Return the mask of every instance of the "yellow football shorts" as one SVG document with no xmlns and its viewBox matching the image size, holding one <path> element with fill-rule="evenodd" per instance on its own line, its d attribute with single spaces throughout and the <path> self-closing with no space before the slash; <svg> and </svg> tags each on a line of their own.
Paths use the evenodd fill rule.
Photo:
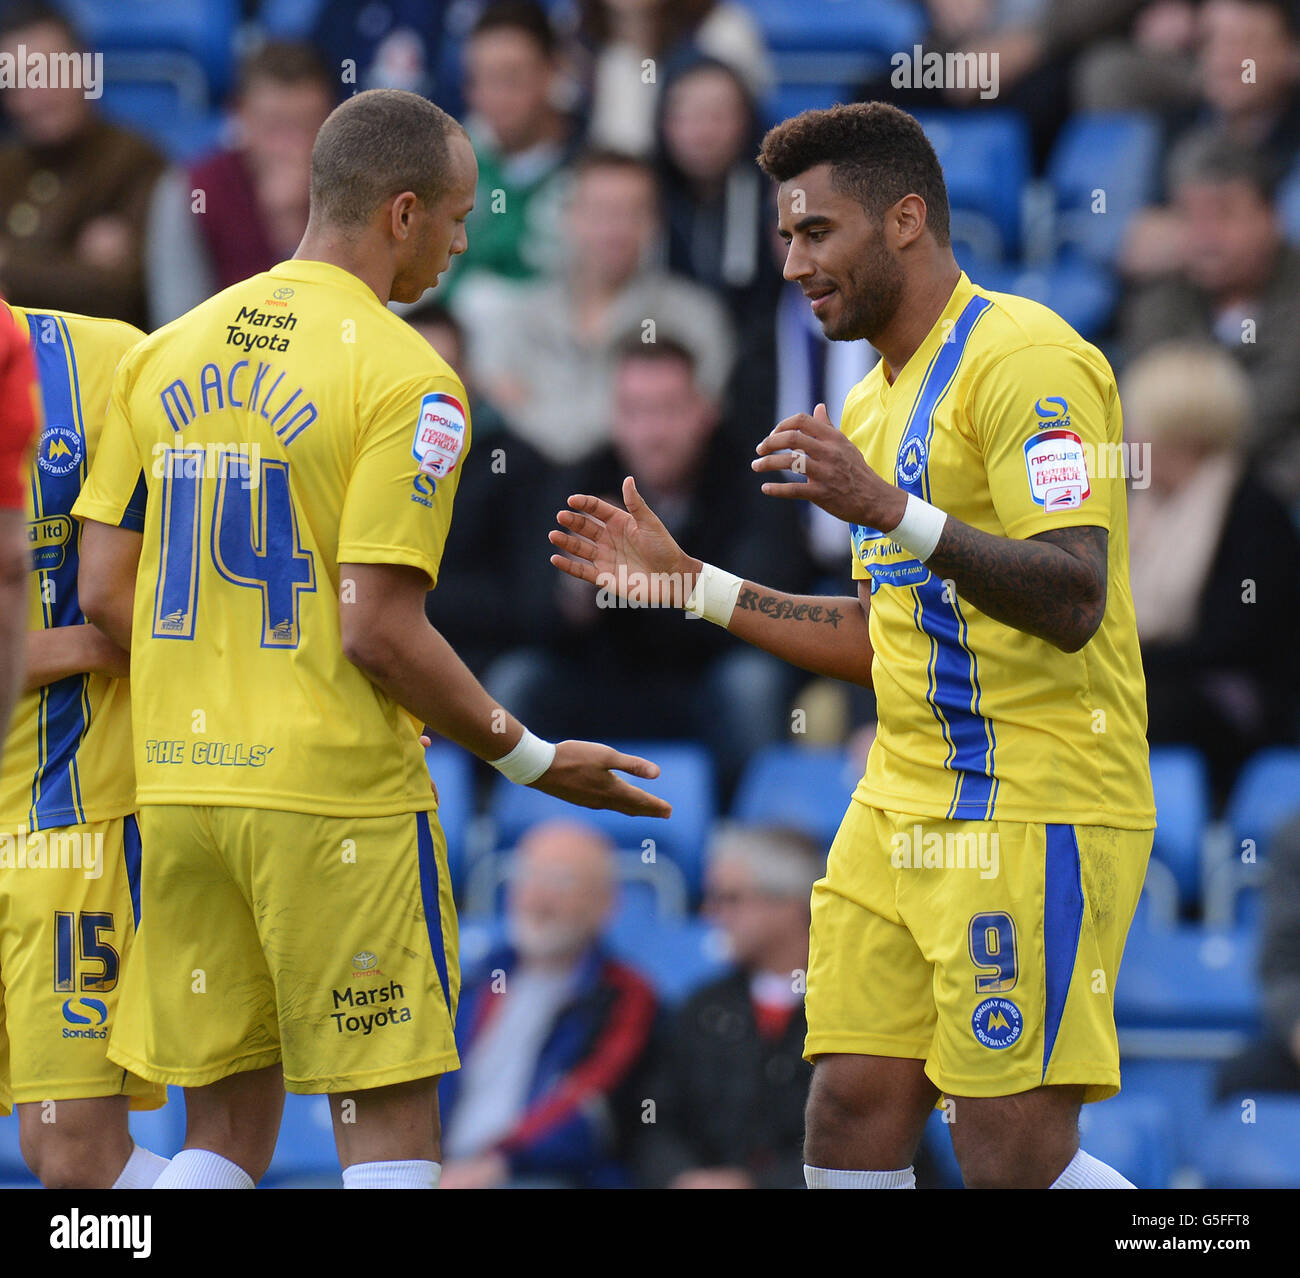
<svg viewBox="0 0 1300 1278">
<path fill-rule="evenodd" d="M 813 888 L 805 1057 L 841 1053 L 923 1059 L 927 1076 L 945 1095 L 998 1098 L 1046 1085 L 1083 1084 L 1087 1101 L 1103 1100 L 1119 1091 L 1119 1053 L 1113 1014 L 1114 989 L 1126 937 L 1144 880 L 1154 832 L 1064 825 L 923 818 L 882 811 L 853 800 L 830 849 L 825 876 Z"/>
<path fill-rule="evenodd" d="M 130 966 L 139 909 L 141 843 L 135 817 L 127 817 L 33 833 L 0 831 L 0 1114 L 9 1113 L 14 1104 L 127 1095 L 132 1108 L 155 1109 L 166 1102 L 165 1089 L 128 1073 L 106 1057 L 109 1036 L 118 1016 L 123 974 Z"/>
<path fill-rule="evenodd" d="M 236 807 L 154 805 L 140 809 L 141 832 L 149 851 L 142 880 L 142 927 L 108 1052 L 113 1060 L 149 1079 L 196 1088 L 236 1073 L 282 1062 L 286 1088 L 291 1092 L 320 1093 L 366 1089 L 439 1075 L 459 1066 L 452 1028 L 459 991 L 457 928 L 443 834 L 434 812 L 355 819 Z"/>
</svg>

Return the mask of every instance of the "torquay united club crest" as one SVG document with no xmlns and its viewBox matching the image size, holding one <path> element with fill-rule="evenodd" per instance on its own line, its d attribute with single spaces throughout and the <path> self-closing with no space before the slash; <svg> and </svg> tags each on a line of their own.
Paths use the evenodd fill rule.
<svg viewBox="0 0 1300 1278">
<path fill-rule="evenodd" d="M 77 469 L 83 459 L 83 448 L 80 435 L 73 429 L 61 426 L 50 426 L 42 433 L 37 452 L 37 465 L 45 473 L 60 477 L 68 475 Z"/>
</svg>

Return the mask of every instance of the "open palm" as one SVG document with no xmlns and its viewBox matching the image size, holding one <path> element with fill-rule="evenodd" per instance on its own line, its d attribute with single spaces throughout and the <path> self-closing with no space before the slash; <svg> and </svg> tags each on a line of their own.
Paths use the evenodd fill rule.
<svg viewBox="0 0 1300 1278">
<path fill-rule="evenodd" d="M 568 574 L 602 588 L 612 589 L 621 597 L 635 595 L 641 604 L 683 606 L 700 565 L 685 554 L 637 491 L 630 476 L 623 483 L 625 510 L 592 495 L 569 496 L 567 509 L 556 515 L 562 527 L 549 533 L 549 542 L 566 553 L 551 555 L 551 564 Z"/>
</svg>

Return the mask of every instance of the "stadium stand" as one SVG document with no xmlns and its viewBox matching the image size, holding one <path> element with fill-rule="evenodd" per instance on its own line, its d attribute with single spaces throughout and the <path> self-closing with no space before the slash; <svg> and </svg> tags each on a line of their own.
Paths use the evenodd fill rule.
<svg viewBox="0 0 1300 1278">
<path fill-rule="evenodd" d="M 1143 1187 L 1295 1187 L 1300 1184 L 1300 1098 L 1277 1095 L 1254 1097 L 1249 1120 L 1239 1101 L 1212 1102 L 1215 1068 L 1261 1028 L 1257 967 L 1262 867 L 1280 824 L 1300 808 L 1300 733 L 1246 761 L 1222 811 L 1215 810 L 1206 760 L 1190 746 L 1158 746 L 1150 756 L 1159 820 L 1148 878 L 1115 993 L 1124 1087 L 1116 1098 L 1085 1109 L 1082 1134 L 1089 1150 Z M 1030 296 L 1051 307 L 1122 366 L 1112 321 L 1127 287 L 1123 251 L 1135 218 L 1160 199 L 1171 128 L 1156 112 L 1072 113 L 1036 173 L 1026 120 L 994 106 L 918 113 L 945 167 L 958 260 L 981 286 Z M 318 0 L 273 0 L 261 6 L 229 0 L 65 0 L 62 6 L 105 57 L 104 112 L 155 140 L 175 160 L 190 161 L 217 146 L 225 124 L 221 106 L 235 81 L 237 56 L 259 25 L 278 36 L 308 37 L 322 5 Z M 607 813 L 583 813 L 618 846 L 618 904 L 606 934 L 613 951 L 645 972 L 665 1004 L 674 1005 L 726 968 L 717 930 L 699 911 L 710 843 L 724 812 L 713 760 L 700 744 L 678 740 L 618 745 L 662 764 L 653 789 L 675 805 L 669 822 L 639 821 Z M 891 54 L 912 49 L 928 30 L 924 6 L 904 0 L 837 0 L 805 5 L 783 0 L 743 0 L 766 40 L 777 81 L 760 106 L 767 121 L 852 98 L 855 86 L 887 69 Z M 438 741 L 427 750 L 458 900 L 462 965 L 469 969 L 505 937 L 502 905 L 515 843 L 531 825 L 574 810 L 545 795 L 496 779 L 485 786 L 473 760 L 459 748 Z M 728 819 L 803 830 L 828 848 L 856 780 L 841 739 L 811 747 L 792 739 L 752 755 L 726 812 Z M 339 1175 L 326 1099 L 290 1095 L 267 1186 L 335 1185 Z M 131 1115 L 131 1130 L 148 1147 L 167 1155 L 184 1140 L 184 1102 L 174 1087 L 164 1110 Z M 21 1158 L 16 1116 L 0 1117 L 0 1188 L 35 1185 Z M 924 1144 L 944 1185 L 961 1185 L 941 1113 L 927 1122 Z M 1300 169 L 1296 165 L 1279 188 L 1282 222 L 1292 241 L 1300 241 Z M 448 72 L 478 7 L 461 4 L 438 65 Z M 547 7 L 562 19 L 573 7 L 557 0 Z M 1255 855 L 1242 862 L 1243 841 L 1252 841 Z"/>
</svg>

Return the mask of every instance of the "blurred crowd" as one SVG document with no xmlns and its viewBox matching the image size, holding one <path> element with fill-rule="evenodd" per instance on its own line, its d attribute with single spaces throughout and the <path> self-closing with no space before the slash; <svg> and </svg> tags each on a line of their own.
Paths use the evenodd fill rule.
<svg viewBox="0 0 1300 1278">
<path fill-rule="evenodd" d="M 474 440 L 430 617 L 494 694 L 541 735 L 701 741 L 712 749 L 725 795 L 756 750 L 792 738 L 792 708 L 805 707 L 795 740 L 836 744 L 872 730 L 871 695 L 825 687 L 679 612 L 597 608 L 593 590 L 551 569 L 546 535 L 569 492 L 617 497 L 626 474 L 689 553 L 784 590 L 849 594 L 848 531 L 811 507 L 763 499 L 746 462 L 775 421 L 825 401 L 832 416 L 877 357 L 865 344 L 828 344 L 797 286 L 783 282 L 773 191 L 753 163 L 758 141 L 779 110 L 777 69 L 755 9 L 739 0 L 386 0 L 244 0 L 236 76 L 211 150 L 172 155 L 75 89 L 6 89 L 0 157 L 0 289 L 13 303 L 113 316 L 154 329 L 223 287 L 292 255 L 306 223 L 311 142 L 331 106 L 356 89 L 387 86 L 423 91 L 466 122 L 481 166 L 467 252 L 407 317 L 460 373 L 470 394 Z M 1222 804 L 1245 760 L 1265 746 L 1300 744 L 1300 246 L 1300 11 L 1285 0 L 932 0 L 920 6 L 926 48 L 998 54 L 1000 90 L 991 101 L 965 87 L 897 87 L 886 64 L 857 90 L 917 110 L 1017 112 L 1027 121 L 1039 183 L 1061 132 L 1079 112 L 1140 112 L 1158 123 L 1163 141 L 1157 201 L 1131 218 L 1111 264 L 1118 302 L 1092 333 L 1118 372 L 1130 451 L 1131 575 L 1148 684 L 1151 742 L 1193 745 L 1208 759 L 1214 800 Z M 730 831 L 715 841 L 705 903 L 729 938 L 734 969 L 664 1018 L 643 978 L 601 948 L 612 895 L 610 847 L 576 824 L 535 829 L 516 855 L 506 947 L 467 981 L 460 1020 L 464 1066 L 445 1096 L 446 1183 L 797 1184 L 805 1065 L 800 1058 L 808 889 L 824 850 L 785 830 Z M 52 52 L 82 49 L 83 37 L 58 7 L 4 5 L 0 47 Z M 1298 1060 L 1295 946 L 1290 948 L 1274 1037 Z M 659 1097 L 659 1118 L 648 1124 L 626 1098 Z M 961 261 L 978 284 L 981 261 Z"/>
</svg>

